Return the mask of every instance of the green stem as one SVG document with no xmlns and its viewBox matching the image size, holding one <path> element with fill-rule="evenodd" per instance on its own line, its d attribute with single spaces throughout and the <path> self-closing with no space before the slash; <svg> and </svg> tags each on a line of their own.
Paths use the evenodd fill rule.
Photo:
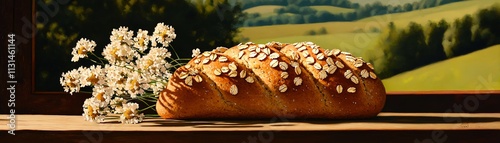
<svg viewBox="0 0 500 143">
<path fill-rule="evenodd" d="M 88 58 L 89 60 L 96 64 L 103 65 L 105 64 L 101 63 L 100 63 L 90 58 Z"/>
<path fill-rule="evenodd" d="M 192 59 L 190 58 L 180 58 L 176 59 L 173 60 L 177 61 L 188 61 Z"/>
<path fill-rule="evenodd" d="M 148 106 L 150 106 L 148 102 L 144 101 L 143 99 L 137 98 L 135 98 Z"/>
<path fill-rule="evenodd" d="M 145 114 L 146 117 L 161 117 L 157 114 Z M 155 110 L 154 108 L 153 110 Z"/>
<path fill-rule="evenodd" d="M 168 57 L 171 61 L 175 63 L 175 65 L 181 64 L 183 63 L 180 63 L 175 59 Z"/>
<path fill-rule="evenodd" d="M 175 54 L 177 58 L 177 59 L 181 59 L 180 58 L 175 50 L 175 48 L 170 44 L 168 44 L 168 47 L 172 47 L 171 48 Z"/>
<path fill-rule="evenodd" d="M 154 103 L 158 100 L 153 98 L 148 99 L 147 97 L 138 96 L 137 99 L 147 104 L 145 101 L 146 101 Z"/>
<path fill-rule="evenodd" d="M 102 64 L 103 65 L 104 65 L 106 64 L 102 61 L 107 59 L 105 59 L 100 57 L 95 54 L 96 53 L 90 52 L 93 56 L 97 58 Z"/>
<path fill-rule="evenodd" d="M 120 117 L 119 116 L 117 117 L 111 116 L 107 116 L 106 119 L 119 119 Z"/>
<path fill-rule="evenodd" d="M 142 112 L 148 109 L 155 107 L 155 105 L 152 105 L 148 107 L 143 109 L 137 110 L 140 112 Z"/>
</svg>

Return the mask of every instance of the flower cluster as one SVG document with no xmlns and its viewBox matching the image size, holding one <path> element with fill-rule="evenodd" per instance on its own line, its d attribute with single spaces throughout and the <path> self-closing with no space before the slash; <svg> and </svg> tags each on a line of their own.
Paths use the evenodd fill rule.
<svg viewBox="0 0 500 143">
<path fill-rule="evenodd" d="M 103 50 L 102 57 L 98 56 L 93 52 L 96 45 L 94 41 L 83 38 L 78 41 L 72 52 L 73 57 L 71 61 L 76 62 L 83 58 L 87 58 L 97 64 L 89 67 L 81 67 L 74 69 L 62 74 L 60 82 L 66 92 L 72 94 L 80 91 L 81 88 L 89 86 L 92 87 L 92 97 L 86 99 L 83 105 L 83 115 L 86 121 L 102 122 L 114 115 L 119 116 L 119 122 L 133 124 L 141 122 L 144 117 L 143 110 L 154 107 L 158 93 L 162 91 L 171 75 L 171 71 L 182 65 L 180 57 L 173 58 L 168 49 L 169 45 L 176 37 L 176 35 L 173 27 L 158 23 L 152 35 L 149 35 L 147 30 L 139 29 L 134 37 L 134 31 L 130 30 L 126 27 L 120 27 L 111 31 L 110 42 Z M 139 105 L 134 101 L 141 101 L 150 107 L 139 109 Z"/>
</svg>

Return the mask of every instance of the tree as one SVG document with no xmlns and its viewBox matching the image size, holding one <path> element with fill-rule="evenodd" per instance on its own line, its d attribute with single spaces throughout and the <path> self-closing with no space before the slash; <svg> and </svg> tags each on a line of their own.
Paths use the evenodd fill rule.
<svg viewBox="0 0 500 143">
<path fill-rule="evenodd" d="M 407 29 L 397 29 L 391 21 L 388 26 L 388 30 L 382 33 L 377 47 L 382 49 L 383 54 L 378 56 L 375 63 L 381 78 L 386 78 L 405 71 L 411 70 L 418 67 L 422 66 L 420 61 L 423 54 L 426 46 L 424 33 L 423 28 L 420 24 L 414 22 L 410 22 Z"/>
<path fill-rule="evenodd" d="M 395 54 L 392 53 L 392 51 L 391 47 L 395 47 L 397 46 L 395 41 L 400 35 L 399 29 L 397 29 L 397 28 L 393 22 L 390 22 L 380 35 L 378 39 L 377 45 L 372 49 L 368 49 L 365 53 L 365 57 L 369 58 L 368 59 L 377 69 L 375 70 L 380 78 L 386 78 L 398 73 L 395 73 L 391 71 L 391 67 L 389 67 L 390 60 L 395 58 Z"/>
<path fill-rule="evenodd" d="M 314 23 L 318 21 L 317 17 L 315 15 L 311 14 L 309 15 L 305 15 L 303 16 L 304 20 L 304 23 Z"/>
<path fill-rule="evenodd" d="M 403 11 L 408 12 L 408 11 L 412 11 L 413 10 L 413 6 L 409 3 L 405 3 L 407 4 L 404 4 L 403 9 Z"/>
<path fill-rule="evenodd" d="M 500 4 L 494 4 L 489 8 L 480 10 L 479 12 L 475 14 L 476 16 L 473 21 L 472 32 L 472 37 L 473 45 L 479 49 L 480 49 L 494 45 L 500 43 L 500 29 L 499 25 L 500 17 Z"/>
<path fill-rule="evenodd" d="M 457 56 L 465 54 L 474 51 L 472 45 L 471 41 L 472 35 L 471 26 L 472 28 L 472 17 L 471 15 L 467 15 L 463 17 L 463 18 L 455 20 L 451 28 L 450 28 L 445 32 L 445 36 L 442 44 L 443 44 L 445 52 L 448 58 Z"/>
<path fill-rule="evenodd" d="M 277 8 L 279 9 L 275 9 L 274 12 L 279 15 L 282 14 L 284 14 L 286 12 L 284 8 Z"/>
<path fill-rule="evenodd" d="M 446 55 L 442 44 L 443 36 L 446 30 L 448 29 L 449 25 L 443 18 L 442 20 L 441 20 L 437 23 L 433 22 L 429 22 L 425 33 L 426 37 L 426 46 L 422 53 L 422 57 L 420 59 L 420 65 L 426 65 L 428 64 L 446 59 Z"/>
<path fill-rule="evenodd" d="M 317 34 L 315 30 L 310 30 L 306 32 L 306 35 L 316 35 Z"/>
<path fill-rule="evenodd" d="M 289 24 L 299 24 L 304 23 L 304 20 L 302 16 L 297 14 L 293 15 L 290 15 L 289 18 Z"/>
<path fill-rule="evenodd" d="M 317 34 L 320 35 L 324 35 L 328 33 L 325 27 L 321 27 L 318 31 Z"/>
</svg>

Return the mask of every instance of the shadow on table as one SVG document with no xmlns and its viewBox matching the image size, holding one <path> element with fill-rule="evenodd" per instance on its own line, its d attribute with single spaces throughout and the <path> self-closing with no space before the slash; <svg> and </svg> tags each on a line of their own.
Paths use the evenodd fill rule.
<svg viewBox="0 0 500 143">
<path fill-rule="evenodd" d="M 152 124 L 141 126 L 148 127 L 177 127 L 188 126 L 196 128 L 242 128 L 259 127 L 263 127 L 262 123 L 263 124 L 271 124 L 268 126 L 292 126 L 296 125 L 295 123 L 323 124 L 331 124 L 354 123 L 389 123 L 412 124 L 433 124 L 431 123 L 440 124 L 473 123 L 483 123 L 500 121 L 500 117 L 472 117 L 450 116 L 443 117 L 441 116 L 379 116 L 369 119 L 334 120 L 320 119 L 286 119 L 282 118 L 250 120 L 246 119 L 238 120 L 180 120 L 164 119 L 147 120 L 143 122 L 153 123 Z"/>
</svg>

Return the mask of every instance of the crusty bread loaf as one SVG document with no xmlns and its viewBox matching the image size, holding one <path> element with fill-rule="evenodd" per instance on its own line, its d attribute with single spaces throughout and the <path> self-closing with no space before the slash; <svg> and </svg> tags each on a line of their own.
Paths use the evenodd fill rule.
<svg viewBox="0 0 500 143">
<path fill-rule="evenodd" d="M 307 118 L 348 119 L 357 118 L 366 118 L 376 116 L 383 108 L 385 101 L 385 89 L 381 81 L 376 75 L 371 64 L 338 49 L 328 50 L 323 49 L 311 42 L 305 42 L 290 44 L 285 44 L 274 42 L 266 44 L 242 43 L 232 48 L 218 48 L 210 52 L 205 52 L 194 58 L 184 66 L 177 69 L 173 74 L 165 90 L 160 93 L 156 108 L 159 115 L 163 118 L 186 119 L 221 118 L 270 118 L 274 117 Z"/>
</svg>

